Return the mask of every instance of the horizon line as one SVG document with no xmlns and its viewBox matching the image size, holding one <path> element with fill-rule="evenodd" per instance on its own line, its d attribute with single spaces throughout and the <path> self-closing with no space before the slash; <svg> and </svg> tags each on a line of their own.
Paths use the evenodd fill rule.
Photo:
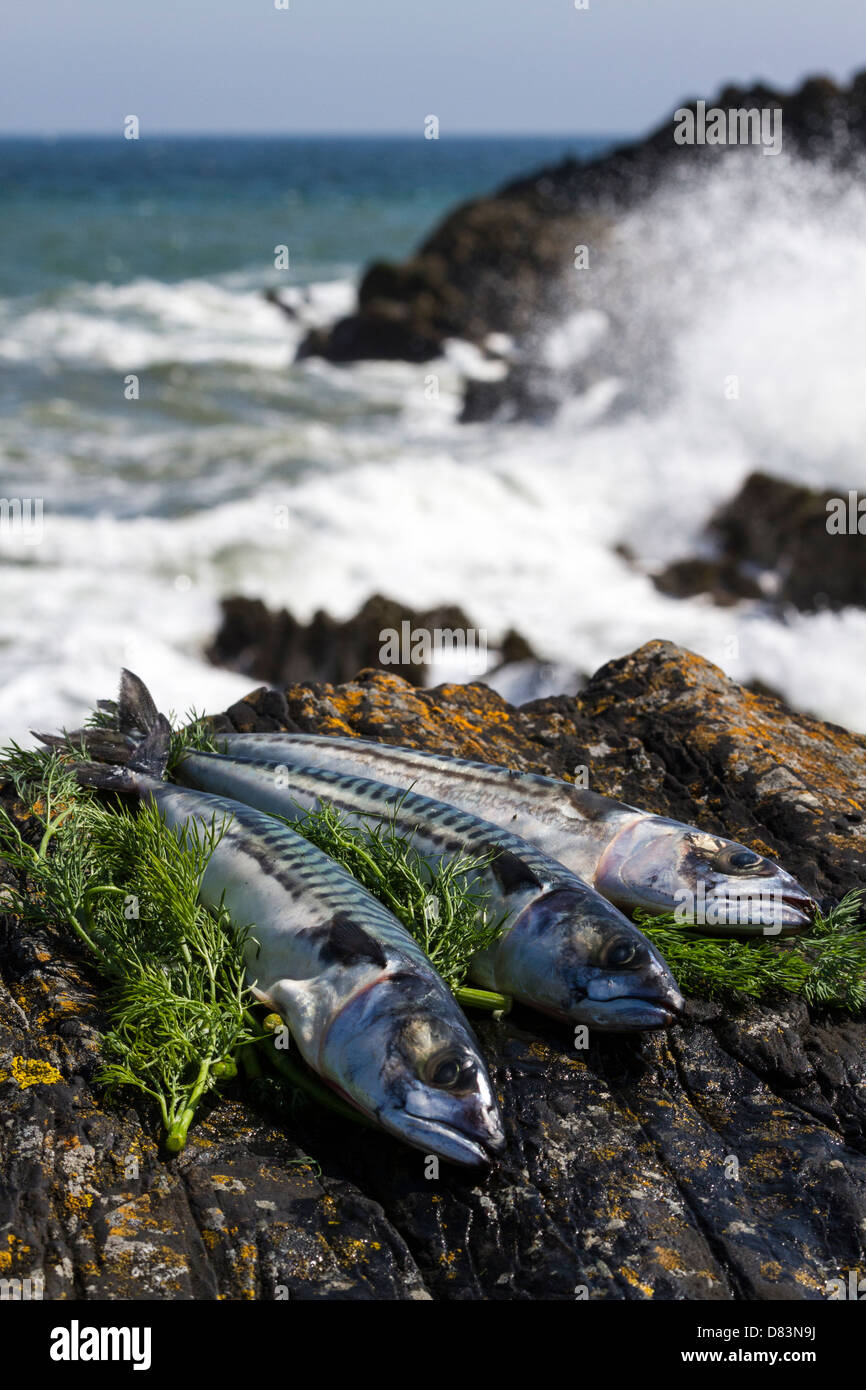
<svg viewBox="0 0 866 1390">
<path fill-rule="evenodd" d="M 366 131 L 319 130 L 299 131 L 242 131 L 154 130 L 134 141 L 126 141 L 122 131 L 92 130 L 63 131 L 39 130 L 0 131 L 0 140 L 35 139 L 55 142 L 70 139 L 116 139 L 125 143 L 145 143 L 149 139 L 417 139 L 433 144 L 459 139 L 630 139 L 641 133 L 636 131 L 550 130 L 512 131 L 506 130 L 467 130 L 451 131 L 435 140 L 426 140 L 422 130 Z"/>
</svg>

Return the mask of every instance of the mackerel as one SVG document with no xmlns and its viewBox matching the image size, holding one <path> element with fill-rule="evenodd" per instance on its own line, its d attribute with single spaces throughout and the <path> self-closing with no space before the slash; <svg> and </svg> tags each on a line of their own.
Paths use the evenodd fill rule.
<svg viewBox="0 0 866 1390">
<path fill-rule="evenodd" d="M 259 999 L 282 1015 L 307 1064 L 340 1094 L 386 1130 L 427 1153 L 474 1167 L 487 1162 L 505 1146 L 498 1106 L 478 1044 L 456 1002 L 415 941 L 391 913 L 332 860 L 282 823 L 236 800 L 163 782 L 171 731 L 139 680 L 124 672 L 118 713 L 125 726 L 147 732 L 123 766 L 81 762 L 76 768 L 81 782 L 150 800 L 177 834 L 221 832 L 201 880 L 200 900 L 211 909 L 225 908 L 235 929 L 251 928 L 245 942 L 247 978 Z M 84 731 L 84 741 L 98 743 L 101 731 Z"/>
<path fill-rule="evenodd" d="M 478 865 L 466 875 L 472 887 L 488 895 L 491 915 L 502 931 L 495 945 L 474 955 L 469 976 L 482 987 L 506 993 L 555 1017 L 605 1030 L 624 1031 L 670 1026 L 684 1004 L 675 982 L 659 952 L 616 908 L 564 866 L 509 831 L 441 802 L 362 778 L 328 770 L 248 760 L 206 752 L 186 752 L 174 773 L 183 784 L 227 796 L 291 821 L 325 805 L 336 807 L 352 824 L 391 822 L 430 866 L 468 854 Z"/>
<path fill-rule="evenodd" d="M 292 767 L 316 767 L 365 777 L 438 799 L 508 829 L 565 865 L 624 911 L 673 912 L 682 924 L 698 924 L 707 934 L 788 934 L 809 928 L 817 905 L 796 880 L 779 865 L 743 845 L 670 818 L 655 815 L 559 779 L 500 766 L 354 738 L 282 733 L 230 733 L 217 735 L 217 745 L 233 756 L 281 762 Z"/>
</svg>

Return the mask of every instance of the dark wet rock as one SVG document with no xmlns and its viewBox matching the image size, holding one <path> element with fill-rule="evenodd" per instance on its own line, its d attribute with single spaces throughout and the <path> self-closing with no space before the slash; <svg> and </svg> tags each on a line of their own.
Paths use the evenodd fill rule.
<svg viewBox="0 0 866 1390">
<path fill-rule="evenodd" d="M 295 304 L 284 298 L 277 289 L 269 288 L 264 293 L 264 299 L 282 312 L 288 318 L 294 322 L 298 320 L 299 314 L 298 309 Z"/>
<path fill-rule="evenodd" d="M 699 594 L 710 594 L 719 606 L 731 606 L 744 599 L 761 599 L 765 593 L 756 579 L 751 575 L 743 574 L 737 565 L 729 560 L 717 560 L 710 558 L 695 558 L 675 561 L 654 577 L 654 583 L 661 592 L 676 598 L 690 597 Z"/>
<path fill-rule="evenodd" d="M 343 317 L 329 330 L 317 328 L 307 333 L 297 352 L 298 361 L 311 356 L 323 356 L 336 364 L 367 359 L 425 362 L 437 357 L 441 350 L 441 340 L 433 335 L 426 326 L 398 313 L 371 310 L 363 315 Z"/>
<path fill-rule="evenodd" d="M 716 557 L 675 561 L 653 580 L 662 591 L 680 598 L 708 592 L 719 605 L 735 603 L 744 598 L 763 598 L 776 604 L 791 604 L 804 611 L 866 604 L 866 507 L 862 516 L 863 532 L 859 529 L 858 496 L 838 487 L 820 492 L 761 473 L 753 473 L 732 501 L 720 508 L 708 524 L 707 539 L 716 552 Z"/>
<path fill-rule="evenodd" d="M 27 933 L 6 920 L 0 986 L 0 1171 L 0 1248 L 6 1277 L 43 1276 L 48 1298 L 572 1299 L 584 1288 L 592 1300 L 822 1299 L 829 1281 L 863 1266 L 866 1222 L 866 1020 L 808 1008 L 804 1003 L 689 1004 L 684 1022 L 664 1036 L 594 1038 L 586 1051 L 576 1050 L 568 1030 L 517 1008 L 506 1019 L 477 1024 L 504 1108 L 510 1144 L 503 1162 L 486 1177 L 442 1169 L 427 1180 L 422 1155 L 307 1106 L 278 1118 L 238 1082 L 208 1107 L 183 1154 L 171 1159 L 157 1148 L 154 1116 L 136 1106 L 107 1109 L 94 1082 L 101 1018 L 94 978 L 75 943 L 65 935 Z M 738 687 L 707 661 L 658 641 L 601 669 L 578 697 L 555 697 L 515 709 L 482 684 L 421 690 L 383 671 L 366 670 L 349 682 L 256 690 L 219 719 L 222 726 L 356 734 L 566 776 L 587 765 L 595 789 L 726 833 L 780 859 L 824 900 L 866 885 L 866 739 L 791 712 L 777 701 Z"/>
<path fill-rule="evenodd" d="M 539 660 L 531 646 L 525 638 L 513 628 L 509 628 L 504 635 L 499 648 L 502 666 L 518 662 Z"/>
<path fill-rule="evenodd" d="M 320 609 L 306 625 L 286 610 L 272 612 L 259 600 L 233 596 L 222 600 L 222 624 L 207 654 L 211 662 L 277 684 L 308 680 L 342 682 L 362 667 L 381 666 L 382 633 L 392 629 L 399 633 L 403 622 L 409 622 L 411 629 L 470 630 L 471 622 L 458 606 L 446 605 L 422 612 L 412 610 L 378 594 L 368 599 L 355 616 L 341 623 Z M 426 668 L 424 663 L 393 664 L 392 671 L 414 684 L 422 683 Z"/>
<path fill-rule="evenodd" d="M 306 680 L 342 683 L 363 667 L 382 666 L 417 686 L 423 684 L 429 669 L 419 637 L 417 647 L 412 633 L 442 634 L 443 649 L 447 650 L 448 634 L 454 634 L 455 650 L 459 655 L 461 636 L 469 652 L 478 648 L 483 636 L 458 605 L 442 605 L 426 610 L 414 610 L 379 594 L 367 599 L 356 615 L 341 623 L 320 609 L 306 625 L 286 610 L 270 611 L 262 601 L 239 596 L 222 599 L 222 623 L 206 654 L 213 663 L 280 685 Z M 528 642 L 511 628 L 495 649 L 499 664 L 537 659 Z M 385 634 L 397 634 L 399 659 L 395 662 Z"/>
<path fill-rule="evenodd" d="M 503 422 L 529 422 L 535 424 L 546 424 L 555 417 L 562 403 L 561 393 L 550 374 L 533 369 L 515 368 L 504 377 L 493 380 L 470 378 L 465 385 L 460 419 L 461 423 L 476 423 L 496 419 Z"/>
<path fill-rule="evenodd" d="M 763 159 L 759 146 L 676 145 L 671 116 L 647 137 L 589 162 L 570 158 L 512 183 L 492 195 L 467 202 L 448 215 L 407 262 L 397 265 L 379 261 L 368 269 L 359 288 L 357 311 L 328 330 L 317 329 L 306 338 L 300 355 L 318 354 L 340 363 L 362 357 L 401 357 L 422 362 L 437 354 L 446 338 L 457 336 L 481 345 L 489 334 L 505 332 L 521 339 L 560 302 L 564 277 L 572 277 L 575 246 L 603 247 L 615 217 L 655 191 L 668 174 L 679 176 L 717 159 Z M 809 79 L 794 93 L 783 93 L 759 83 L 748 89 L 729 86 L 706 104 L 724 108 L 781 108 L 784 156 L 791 152 L 848 165 L 866 147 L 866 73 L 860 73 L 846 89 L 823 77 Z M 502 393 L 473 385 L 465 418 L 479 419 L 484 406 L 496 409 Z"/>
</svg>

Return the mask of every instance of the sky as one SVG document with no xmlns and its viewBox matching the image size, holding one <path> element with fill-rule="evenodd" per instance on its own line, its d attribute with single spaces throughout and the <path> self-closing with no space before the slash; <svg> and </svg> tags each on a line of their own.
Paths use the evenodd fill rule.
<svg viewBox="0 0 866 1390">
<path fill-rule="evenodd" d="M 817 71 L 843 81 L 866 62 L 866 32 L 860 0 L 582 0 L 589 8 L 577 10 L 574 0 L 135 0 L 30 0 L 19 0 L 5 11 L 0 49 L 0 134 L 116 134 L 128 114 L 139 116 L 142 137 L 149 133 L 415 133 L 429 114 L 439 117 L 441 139 L 449 133 L 636 134 L 654 126 L 686 98 L 711 95 L 728 80 L 746 83 L 759 76 L 784 89 Z"/>
</svg>

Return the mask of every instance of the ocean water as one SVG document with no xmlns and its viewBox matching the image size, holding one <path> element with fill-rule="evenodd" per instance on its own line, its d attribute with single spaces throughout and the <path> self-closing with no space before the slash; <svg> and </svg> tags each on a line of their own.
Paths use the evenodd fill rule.
<svg viewBox="0 0 866 1390">
<path fill-rule="evenodd" d="M 455 342 L 437 364 L 363 363 L 346 368 L 292 357 L 305 327 L 350 309 L 358 273 L 372 258 L 405 256 L 450 206 L 569 153 L 592 154 L 603 142 L 552 140 L 207 140 L 0 142 L 0 497 L 35 500 L 29 523 L 0 525 L 0 736 L 76 721 L 114 686 L 122 663 L 145 676 L 163 708 L 220 709 L 250 687 L 249 679 L 212 668 L 201 653 L 217 626 L 219 595 L 242 592 L 308 617 L 320 606 L 343 619 L 377 589 L 414 607 L 457 601 L 492 641 L 513 625 L 552 663 L 551 686 L 659 636 L 703 653 L 741 681 L 760 677 L 802 708 L 863 730 L 866 613 L 773 614 L 757 603 L 719 610 L 702 598 L 678 602 L 657 593 L 647 571 L 700 548 L 704 522 L 755 467 L 813 484 L 863 487 L 866 431 L 866 196 L 856 181 L 783 159 L 728 163 L 663 189 L 616 228 L 628 273 L 600 262 L 540 333 L 542 353 L 562 391 L 562 409 L 551 425 L 457 424 L 463 373 L 487 370 L 475 350 Z M 295 323 L 263 299 L 275 287 L 298 307 Z M 274 246 L 289 246 L 290 269 L 274 270 Z M 139 399 L 124 398 L 129 376 L 138 377 Z M 736 400 L 724 391 L 731 375 L 740 383 Z"/>
</svg>

